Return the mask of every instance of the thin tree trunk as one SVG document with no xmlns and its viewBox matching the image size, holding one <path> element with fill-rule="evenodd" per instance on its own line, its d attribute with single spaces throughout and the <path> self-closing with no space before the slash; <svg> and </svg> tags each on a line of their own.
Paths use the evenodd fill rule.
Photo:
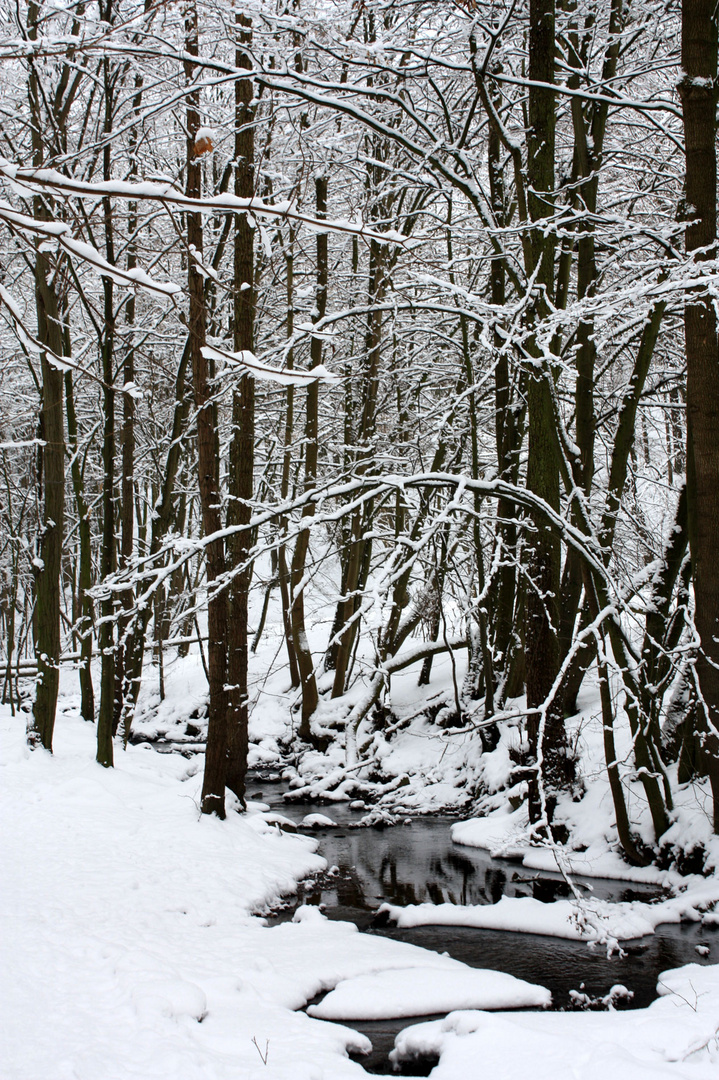
<svg viewBox="0 0 719 1080">
<path fill-rule="evenodd" d="M 103 470 L 102 509 L 101 580 L 103 581 L 116 571 L 115 522 L 114 518 L 115 438 L 114 344 L 115 336 L 114 283 L 110 278 L 103 277 L 104 319 L 101 353 L 103 388 L 103 445 L 102 454 Z M 113 594 L 109 592 L 101 602 L 101 618 L 98 639 L 101 661 L 100 699 L 97 729 L 97 761 L 105 767 L 113 766 L 113 745 L 115 685 L 114 617 L 115 611 Z M 114 101 L 113 79 L 109 58 L 103 59 L 103 78 L 105 103 L 104 132 L 108 137 L 112 130 Z M 103 200 L 103 209 L 106 257 L 109 263 L 115 265 L 115 248 L 112 201 L 107 195 Z M 103 179 L 108 183 L 111 179 L 111 147 L 108 140 L 103 151 Z M 108 0 L 102 17 L 109 25 L 112 21 L 112 0 Z"/>
<path fill-rule="evenodd" d="M 121 532 L 119 565 L 121 570 L 127 570 L 131 563 L 134 547 L 134 522 L 135 485 L 134 476 L 135 439 L 135 399 L 132 392 L 123 393 L 123 420 L 120 438 L 122 467 L 120 488 L 121 500 Z M 136 647 L 134 635 L 130 633 L 130 614 L 134 604 L 134 590 L 128 588 L 121 593 L 124 612 L 118 623 L 118 639 L 116 653 L 115 694 L 113 729 L 117 734 L 126 710 L 125 701 L 132 698 L 133 652 Z M 126 336 L 123 366 L 123 380 L 126 388 L 133 386 L 135 377 L 135 323 L 136 301 L 134 291 L 129 297 L 125 306 Z M 127 250 L 127 270 L 134 270 L 137 265 L 137 248 L 135 236 L 138 226 L 136 203 L 130 203 L 128 223 L 129 240 Z M 130 179 L 137 180 L 137 148 L 139 135 L 137 126 L 132 126 L 129 137 Z M 135 92 L 133 107 L 136 122 L 138 121 L 142 98 L 143 78 L 138 72 L 135 77 Z"/>
<path fill-rule="evenodd" d="M 175 381 L 173 419 L 168 450 L 165 460 L 160 491 L 153 506 L 150 541 L 148 554 L 152 557 L 159 553 L 162 541 L 173 521 L 175 485 L 183 451 L 183 435 L 190 407 L 190 400 L 187 385 L 187 370 L 191 360 L 191 337 L 189 332 L 178 365 Z M 153 608 L 148 604 L 136 619 L 133 629 L 125 645 L 125 692 L 123 702 L 123 713 L 120 724 L 125 745 L 129 738 L 142 678 L 145 638 Z M 215 271 L 220 265 L 229 233 L 229 225 L 226 225 L 216 246 L 211 264 Z M 211 277 L 204 283 L 204 297 L 206 304 L 215 285 Z M 138 543 L 141 550 L 144 545 L 144 526 L 138 523 Z M 229 170 L 226 170 L 219 189 L 223 192 L 229 179 Z"/>
<path fill-rule="evenodd" d="M 501 558 L 492 603 L 496 671 L 502 672 L 502 685 L 497 687 L 501 696 L 507 680 L 516 614 L 517 580 L 516 562 L 517 532 L 515 507 L 503 499 L 499 499 L 497 505 L 497 543 L 501 545 Z M 495 430 L 498 476 L 509 483 L 516 483 L 522 439 L 521 406 L 513 400 L 506 343 L 496 327 L 492 340 L 495 348 L 494 371 Z M 494 219 L 498 228 L 506 226 L 505 190 L 500 140 L 496 127 L 490 124 L 488 135 L 488 156 L 490 189 Z M 506 271 L 504 259 L 494 256 L 490 269 L 490 286 L 492 306 L 498 317 L 506 302 Z"/>
<path fill-rule="evenodd" d="M 287 563 L 287 546 L 284 538 L 277 548 L 278 572 L 278 580 L 281 598 L 284 632 L 292 688 L 300 688 L 301 682 L 292 632 L 290 584 L 290 572 Z M 286 394 L 284 432 L 284 444 L 280 496 L 281 502 L 285 503 L 289 496 L 294 418 L 294 385 L 287 385 Z M 294 252 L 295 228 L 290 226 L 286 258 L 287 339 L 291 341 L 294 333 Z M 289 369 L 294 368 L 294 349 L 290 347 L 284 365 Z M 287 518 L 280 519 L 279 528 L 283 538 L 287 530 Z"/>
<path fill-rule="evenodd" d="M 376 408 L 379 383 L 379 370 L 382 348 L 382 314 L 378 307 L 384 297 L 386 286 L 385 260 L 386 254 L 377 242 L 370 241 L 369 291 L 368 300 L 369 308 L 365 345 L 365 367 L 361 389 L 362 409 L 355 443 L 361 447 L 357 470 L 358 474 L 366 472 L 372 459 L 372 443 L 376 425 Z M 335 671 L 332 694 L 333 699 L 344 693 L 348 667 L 358 629 L 358 621 L 355 616 L 360 604 L 360 591 L 363 585 L 363 568 L 368 566 L 372 542 L 365 536 L 369 529 L 368 519 L 373 514 L 370 502 L 355 511 L 352 517 L 346 574 L 335 623 L 342 629 L 335 657 Z"/>
<path fill-rule="evenodd" d="M 299 735 L 304 741 L 311 741 L 310 720 L 318 705 L 318 692 L 313 659 L 306 632 L 304 600 L 305 590 L 305 568 L 309 546 L 310 522 L 315 510 L 314 503 L 308 503 L 303 513 L 302 526 L 296 541 L 290 570 L 292 634 L 302 687 L 302 708 Z M 316 485 L 318 456 L 318 418 L 319 384 L 316 380 L 308 386 L 306 394 L 305 451 L 305 469 L 304 492 L 310 491 Z M 328 248 L 327 233 L 318 233 L 316 241 L 317 269 L 314 323 L 323 318 L 326 312 L 328 279 Z M 328 180 L 326 176 L 319 176 L 315 180 L 317 217 L 326 217 Z M 312 336 L 310 348 L 310 370 L 322 362 L 322 343 L 320 337 Z"/>
<path fill-rule="evenodd" d="M 81 692 L 81 714 L 86 721 L 94 723 L 94 693 L 91 668 L 94 623 L 92 597 L 88 594 L 92 584 L 92 558 L 89 510 L 85 497 L 83 472 L 79 458 L 77 421 L 75 412 L 72 374 L 68 370 L 65 374 L 65 383 L 68 441 L 71 457 L 71 474 L 78 518 L 79 548 L 78 587 L 77 600 L 80 649 L 79 677 Z"/>
</svg>

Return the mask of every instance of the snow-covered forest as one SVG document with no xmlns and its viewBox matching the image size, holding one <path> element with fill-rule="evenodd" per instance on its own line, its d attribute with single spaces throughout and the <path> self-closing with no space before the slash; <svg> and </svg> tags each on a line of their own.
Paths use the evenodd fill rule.
<svg viewBox="0 0 719 1080">
<path fill-rule="evenodd" d="M 330 1022 L 440 1016 L 400 1031 L 386 1070 L 437 1062 L 433 1076 L 458 1080 L 488 1061 L 491 1076 L 582 1077 L 711 1076 L 719 1051 L 719 976 L 710 961 L 719 897 L 719 268 L 717 261 L 717 12 L 709 0 L 24 0 L 0 5 L 0 660 L 4 828 L 9 881 L 5 1022 L 11 1030 L 8 1080 L 359 1076 L 373 1035 Z M 614 955 L 617 978 L 591 992 L 578 976 L 567 1001 L 579 1016 L 484 1011 L 568 1006 L 551 986 L 413 942 L 356 932 L 340 911 L 363 907 L 377 929 L 440 926 L 550 936 Z M 342 900 L 355 867 L 331 835 L 445 814 L 447 846 L 490 876 L 511 857 L 555 892 L 498 890 L 478 901 L 465 879 L 461 890 L 414 862 L 404 891 L 380 869 L 368 904 Z M 691 921 L 696 936 L 640 1010 L 615 1013 L 636 991 L 622 979 L 622 943 Z M 298 893 L 294 921 L 271 925 L 280 897 Z M 593 897 L 588 879 L 634 882 L 636 895 L 598 886 Z"/>
</svg>

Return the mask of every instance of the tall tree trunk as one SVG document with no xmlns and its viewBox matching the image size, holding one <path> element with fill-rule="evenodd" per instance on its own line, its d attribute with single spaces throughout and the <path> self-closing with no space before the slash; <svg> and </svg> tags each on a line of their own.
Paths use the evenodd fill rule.
<svg viewBox="0 0 719 1080">
<path fill-rule="evenodd" d="M 42 404 L 40 416 L 40 437 L 43 441 L 41 459 L 42 515 L 38 557 L 35 562 L 35 599 L 34 632 L 38 675 L 30 741 L 31 745 L 38 742 L 48 750 L 52 750 L 59 681 L 61 566 L 64 525 L 64 465 L 63 374 L 44 351 L 41 355 L 42 385 Z M 56 358 L 62 355 L 62 339 L 57 299 L 52 282 L 48 280 L 48 267 L 45 253 L 37 252 L 35 268 L 36 298 L 38 321 L 38 339 Z"/>
<path fill-rule="evenodd" d="M 365 367 L 361 384 L 362 407 L 355 442 L 360 448 L 356 472 L 365 473 L 370 466 L 373 454 L 373 442 L 376 425 L 376 408 L 380 373 L 379 369 L 382 349 L 382 312 L 377 308 L 384 298 L 386 287 L 386 251 L 375 241 L 370 241 L 368 304 L 369 308 L 365 341 Z M 372 541 L 365 537 L 369 529 L 368 519 L 372 514 L 372 504 L 366 503 L 355 511 L 352 517 L 347 564 L 335 624 L 342 628 L 336 653 L 332 698 L 340 696 L 344 693 L 347 673 L 358 629 L 358 622 L 355 616 L 360 604 L 360 591 L 363 585 L 363 574 L 368 567 Z"/>
<path fill-rule="evenodd" d="M 134 548 L 135 500 L 134 460 L 135 456 L 135 399 L 132 392 L 123 393 L 123 420 L 120 438 L 122 469 L 120 489 L 121 499 L 121 529 L 119 565 L 121 570 L 127 570 L 131 562 Z M 117 732 L 126 713 L 126 701 L 132 702 L 134 689 L 132 679 L 134 672 L 133 655 L 137 645 L 136 635 L 130 632 L 131 611 L 134 603 L 134 589 L 126 588 L 122 594 L 124 613 L 118 624 L 118 639 L 116 651 L 115 700 L 113 730 Z M 134 291 L 129 297 L 125 306 L 126 336 L 123 365 L 123 379 L 126 389 L 135 383 L 135 325 L 136 301 Z M 135 90 L 133 109 L 136 123 L 129 132 L 130 181 L 137 181 L 137 149 L 139 136 L 138 125 L 142 100 L 143 78 L 138 72 L 135 77 Z M 137 268 L 137 246 L 135 236 L 138 227 L 137 204 L 131 201 L 128 208 L 128 223 L 127 270 Z"/>
<path fill-rule="evenodd" d="M 173 418 L 168 449 L 162 474 L 162 484 L 153 507 L 149 548 L 150 557 L 156 556 L 160 550 L 162 541 L 172 524 L 174 513 L 174 499 L 175 485 L 184 445 L 183 436 L 190 408 L 190 400 L 187 382 L 187 370 L 191 360 L 191 336 L 189 332 L 178 365 L 175 381 Z M 126 744 L 129 737 L 142 678 L 145 637 L 152 613 L 152 607 L 149 603 L 137 617 L 132 632 L 125 645 L 125 689 L 123 703 L 123 713 L 120 724 Z M 219 269 L 229 233 L 229 215 L 226 225 L 216 246 L 211 263 L 214 270 Z M 206 305 L 214 287 L 213 278 L 208 278 L 204 285 L 204 298 Z M 225 176 L 219 188 L 225 191 Z M 144 543 L 142 535 L 138 535 L 140 546 Z M 229 181 L 229 170 L 225 171 Z"/>
<path fill-rule="evenodd" d="M 279 529 L 283 538 L 277 549 L 278 577 L 282 607 L 284 633 L 292 688 L 300 688 L 301 682 L 292 633 L 290 583 L 290 570 L 287 563 L 287 547 L 284 537 L 287 531 L 287 518 L 283 517 L 279 523 Z M 292 459 L 292 445 L 294 422 L 294 385 L 288 385 L 286 391 L 284 427 L 284 443 L 280 495 L 281 502 L 286 502 L 289 496 Z M 290 226 L 286 258 L 287 337 L 291 342 L 294 332 L 294 252 L 295 228 Z M 291 370 L 294 366 L 294 349 L 290 347 L 284 365 Z"/>
<path fill-rule="evenodd" d="M 248 740 L 248 607 L 252 570 L 248 562 L 251 540 L 250 531 L 246 530 L 231 537 L 228 546 L 228 564 L 235 571 L 229 597 L 228 648 L 228 753 L 227 785 L 244 804 Z M 229 500 L 227 523 L 234 526 L 247 526 L 250 520 L 254 481 L 254 378 L 244 373 L 233 393 L 232 423 L 233 429 L 229 455 Z M 255 299 L 254 266 L 254 231 L 246 214 L 237 214 L 235 220 L 234 258 L 234 351 L 253 351 Z M 254 109 L 251 105 L 253 94 L 253 80 L 247 78 L 235 80 L 235 195 L 250 199 L 254 194 Z M 252 64 L 246 49 L 252 42 L 251 24 L 245 15 L 237 14 L 236 21 L 238 40 L 236 67 L 250 70 Z"/>
<path fill-rule="evenodd" d="M 514 637 L 517 588 L 516 560 L 517 530 L 515 508 L 504 498 L 497 501 L 497 543 L 501 545 L 501 555 L 496 584 L 491 596 L 495 650 L 494 661 L 501 681 L 497 686 L 500 702 L 505 694 Z M 506 343 L 497 326 L 494 331 L 493 344 L 495 349 L 494 370 L 495 433 L 498 477 L 509 483 L 517 483 L 522 435 L 521 407 L 513 397 Z M 490 125 L 488 132 L 488 165 L 493 217 L 499 229 L 506 227 L 506 199 L 500 139 L 495 125 Z M 497 319 L 506 302 L 506 271 L 504 259 L 494 256 L 490 269 L 490 288 L 492 305 Z"/>
<path fill-rule="evenodd" d="M 599 181 L 608 113 L 608 100 L 584 103 L 579 95 L 570 99 L 574 134 L 574 170 L 581 182 L 572 197 L 573 208 L 581 215 L 577 248 L 577 298 L 579 302 L 595 295 L 597 274 L 594 230 L 596 217 Z M 590 494 L 594 476 L 594 447 L 596 427 L 594 392 L 596 354 L 594 322 L 592 316 L 581 319 L 577 329 L 575 403 L 575 439 L 579 453 L 579 470 L 585 495 Z M 567 552 L 561 587 L 561 606 L 559 636 L 560 662 L 564 661 L 572 644 L 582 588 L 582 569 L 577 551 L 571 547 Z M 608 30 L 609 36 L 602 71 L 602 83 L 610 83 L 616 73 L 623 19 L 623 0 L 612 0 Z M 594 639 L 578 651 L 563 686 L 562 702 L 566 713 L 577 711 L 577 696 L 584 673 L 594 654 Z M 573 70 L 567 83 L 573 91 L 581 86 L 581 74 L 587 63 L 587 49 L 593 26 L 585 24 L 584 32 L 580 32 L 574 19 L 569 36 L 568 62 Z"/>
<path fill-rule="evenodd" d="M 79 456 L 77 423 L 74 402 L 72 373 L 68 371 L 65 375 L 65 383 L 68 441 L 71 457 L 71 473 L 78 520 L 79 545 L 78 590 L 77 602 L 79 621 L 80 651 L 79 677 L 81 692 L 81 714 L 86 721 L 94 723 L 94 693 L 91 668 L 94 618 L 92 598 L 89 593 L 92 583 L 92 557 L 89 509 L 85 496 L 84 478 Z M 69 342 L 66 346 L 66 354 L 70 355 Z"/>
<path fill-rule="evenodd" d="M 703 744 L 713 797 L 713 830 L 719 833 L 719 563 L 716 556 L 719 549 L 719 348 L 716 312 L 711 296 L 701 289 L 689 294 L 685 307 L 685 331 L 687 366 L 687 414 L 688 522 L 695 592 L 695 624 L 701 642 L 696 664 L 699 686 L 703 700 L 697 712 L 704 722 Z M 714 0 L 682 0 L 682 67 L 684 74 L 679 86 L 683 108 L 686 161 L 686 200 L 690 217 L 686 229 L 686 252 L 696 252 L 696 263 L 716 257 L 717 219 L 716 187 L 717 19 Z"/>
<path fill-rule="evenodd" d="M 101 345 L 101 361 L 103 385 L 103 444 L 102 455 L 103 469 L 102 506 L 101 581 L 116 571 L 115 521 L 114 516 L 115 437 L 114 344 L 115 336 L 114 283 L 109 277 L 103 277 L 104 309 L 103 335 Z M 101 618 L 98 639 L 101 661 L 100 700 L 97 729 L 97 761 L 105 767 L 113 766 L 113 745 L 115 686 L 114 617 L 114 595 L 109 591 L 100 604 Z M 103 58 L 103 75 L 105 106 L 104 131 L 107 140 L 103 152 L 103 180 L 108 183 L 111 179 L 111 148 L 109 137 L 112 130 L 114 103 L 114 75 L 111 70 L 109 57 Z M 115 249 L 112 200 L 107 195 L 103 200 L 103 210 L 106 256 L 109 263 L 115 264 Z M 112 0 L 108 0 L 102 16 L 109 25 L 112 21 Z"/>
<path fill-rule="evenodd" d="M 28 736 L 29 745 L 40 745 L 52 751 L 59 679 L 61 566 L 64 526 L 64 464 L 63 375 L 51 358 L 61 356 L 63 351 L 60 311 L 55 285 L 55 264 L 38 242 L 34 268 L 38 339 L 47 350 L 41 353 L 42 397 L 38 431 L 43 444 L 38 454 L 38 476 L 42 506 L 38 552 L 35 562 L 35 610 L 33 623 L 38 675 L 32 723 Z M 31 59 L 28 84 L 32 134 L 33 163 L 36 168 L 42 167 L 44 158 L 41 93 L 35 65 Z M 31 2 L 28 7 L 28 37 L 37 41 L 39 6 Z M 50 217 L 43 198 L 36 196 L 33 201 L 34 218 L 46 220 Z"/>
<path fill-rule="evenodd" d="M 569 766 L 560 696 L 546 704 L 559 669 L 558 631 L 561 550 L 558 538 L 538 520 L 529 539 L 528 573 L 530 580 L 526 595 L 525 654 L 529 744 L 532 763 L 529 787 L 530 820 L 552 819 L 558 793 L 567 786 Z M 529 25 L 529 120 L 527 168 L 528 210 L 532 221 L 541 225 L 531 233 L 532 271 L 536 270 L 536 294 L 530 315 L 535 326 L 541 321 L 553 296 L 555 236 L 546 223 L 554 212 L 555 100 L 555 11 L 554 0 L 530 0 Z M 557 511 L 559 507 L 559 462 L 550 379 L 552 375 L 532 338 L 527 347 L 534 361 L 528 376 L 528 450 L 527 486 Z"/>
<path fill-rule="evenodd" d="M 212 585 L 225 573 L 225 552 L 223 539 L 218 535 L 222 527 L 219 481 L 219 440 L 211 391 L 208 362 L 202 352 L 206 339 L 206 314 L 203 280 L 195 256 L 202 259 L 203 247 L 202 217 L 199 213 L 187 212 L 189 314 L 189 336 L 194 398 L 197 412 L 198 478 L 204 535 L 208 538 L 215 536 L 206 546 L 206 576 L 208 591 L 208 658 L 209 692 L 208 728 L 201 806 L 203 812 L 224 818 L 228 736 L 227 728 L 226 661 L 227 637 L 227 602 L 225 590 L 215 592 Z M 185 74 L 188 87 L 186 116 L 187 134 L 186 194 L 193 199 L 201 199 L 202 189 L 201 165 L 196 152 L 196 135 L 201 126 L 199 90 L 192 88 L 197 68 L 191 57 L 199 56 L 199 37 L 197 8 L 194 0 L 189 0 L 185 8 Z"/>
<path fill-rule="evenodd" d="M 304 600 L 305 592 L 305 568 L 309 546 L 310 522 L 315 510 L 314 503 L 308 503 L 303 511 L 302 526 L 296 541 L 290 570 L 292 635 L 302 688 L 302 708 L 299 736 L 306 741 L 311 741 L 310 720 L 318 705 L 318 692 L 313 659 L 306 632 Z M 306 394 L 305 449 L 305 472 L 304 491 L 308 492 L 316 486 L 318 455 L 318 421 L 319 383 L 315 381 L 308 386 Z M 318 322 L 326 314 L 328 279 L 328 246 L 327 233 L 318 233 L 316 241 L 317 266 L 316 273 L 316 288 L 313 321 Z M 328 180 L 326 176 L 319 176 L 315 180 L 317 217 L 326 217 Z M 310 347 L 310 369 L 317 367 L 322 362 L 322 343 L 320 337 L 312 336 Z"/>
</svg>

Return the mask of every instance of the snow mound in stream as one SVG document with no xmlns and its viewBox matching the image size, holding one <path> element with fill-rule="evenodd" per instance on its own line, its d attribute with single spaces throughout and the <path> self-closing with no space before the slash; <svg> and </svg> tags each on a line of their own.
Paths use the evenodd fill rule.
<svg viewBox="0 0 719 1080">
<path fill-rule="evenodd" d="M 546 989 L 498 971 L 482 969 L 469 969 L 458 963 L 457 968 L 446 970 L 418 967 L 386 971 L 344 980 L 318 1004 L 309 1007 L 307 1013 L 313 1017 L 329 1020 L 380 1020 L 443 1013 L 459 1009 L 495 1010 L 534 1007 L 548 1007 L 551 1003 L 551 993 Z"/>
</svg>

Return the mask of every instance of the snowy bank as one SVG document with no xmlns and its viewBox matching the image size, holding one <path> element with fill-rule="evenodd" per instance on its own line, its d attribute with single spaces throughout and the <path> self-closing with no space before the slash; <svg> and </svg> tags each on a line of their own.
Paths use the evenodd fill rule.
<svg viewBox="0 0 719 1080">
<path fill-rule="evenodd" d="M 116 752 L 117 768 L 105 771 L 94 762 L 94 729 L 69 710 L 58 717 L 54 755 L 26 749 L 23 716 L 12 718 L 4 708 L 0 713 L 0 804 L 3 886 L 0 892 L 0 942 L 2 1080 L 260 1080 L 336 1080 L 367 1075 L 346 1056 L 347 1048 L 370 1049 L 364 1035 L 296 1011 L 321 993 L 342 985 L 385 987 L 387 979 L 409 985 L 472 981 L 471 995 L 428 995 L 432 1011 L 463 1003 L 506 1007 L 522 982 L 505 976 L 501 986 L 457 961 L 411 945 L 360 934 L 353 924 L 329 921 L 315 908 L 300 908 L 293 922 L 270 927 L 251 913 L 326 864 L 315 853 L 315 839 L 283 832 L 257 812 L 220 821 L 198 814 L 200 778 L 184 758 L 139 746 Z M 546 991 L 534 988 L 534 999 L 546 1000 Z"/>
<path fill-rule="evenodd" d="M 513 1080 L 530 1075 L 534 1080 L 605 1080 L 610 1076 L 622 1080 L 715 1080 L 719 1061 L 719 968 L 690 965 L 664 974 L 659 987 L 662 996 L 645 1010 L 603 1013 L 491 1014 L 486 1012 L 458 1011 L 443 1019 L 410 1026 L 399 1034 L 392 1057 L 398 1063 L 429 1055 L 440 1056 L 440 1063 L 432 1072 L 433 1080 L 452 1080 L 475 1075 L 481 1062 L 481 1075 L 497 1080 Z"/>
<path fill-rule="evenodd" d="M 700 909 L 704 904 L 715 901 L 719 895 L 719 883 L 714 881 L 694 883 L 684 894 L 653 903 L 637 901 L 615 903 L 587 898 L 580 901 L 560 900 L 546 903 L 530 897 L 516 898 L 503 896 L 497 903 L 465 906 L 448 903 L 400 906 L 383 903 L 378 914 L 385 914 L 389 921 L 402 928 L 430 925 L 457 926 L 543 935 L 590 942 L 611 942 L 625 941 L 653 934 L 659 925 L 687 920 L 696 921 L 701 918 Z M 710 913 L 706 918 L 711 922 L 714 916 Z"/>
<path fill-rule="evenodd" d="M 474 818 L 452 824 L 451 837 L 454 843 L 485 850 L 494 856 L 517 860 L 528 869 L 554 872 L 558 870 L 557 855 L 552 847 L 531 842 L 526 805 L 510 813 L 501 811 L 482 818 Z M 616 850 L 612 849 L 605 834 L 601 831 L 584 850 L 575 850 L 565 847 L 558 849 L 563 868 L 573 875 L 628 881 L 665 887 L 677 884 L 682 880 L 678 874 L 654 866 L 638 867 L 629 865 Z M 594 833 L 598 823 L 602 830 L 608 830 L 610 820 L 606 814 L 594 813 Z M 576 816 L 594 807 L 572 806 Z M 575 823 L 574 835 L 581 834 Z"/>
</svg>

